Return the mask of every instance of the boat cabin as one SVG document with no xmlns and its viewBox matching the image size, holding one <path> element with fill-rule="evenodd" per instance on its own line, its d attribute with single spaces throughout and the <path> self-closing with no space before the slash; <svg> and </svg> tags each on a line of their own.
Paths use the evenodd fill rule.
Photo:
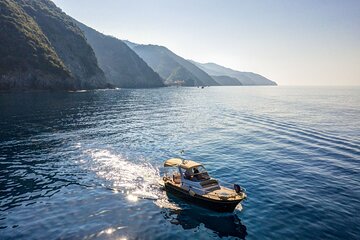
<svg viewBox="0 0 360 240">
<path fill-rule="evenodd" d="M 187 191 L 192 190 L 195 194 L 203 195 L 216 190 L 221 189 L 218 181 L 210 177 L 207 171 L 203 165 L 199 163 L 189 160 L 178 158 L 172 158 L 164 162 L 164 167 L 177 167 L 179 172 L 174 172 L 171 177 L 174 184 L 179 185 L 183 189 Z"/>
</svg>

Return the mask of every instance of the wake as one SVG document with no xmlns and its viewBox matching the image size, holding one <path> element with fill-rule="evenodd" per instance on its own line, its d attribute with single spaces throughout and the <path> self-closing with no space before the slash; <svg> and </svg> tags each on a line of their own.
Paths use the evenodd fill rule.
<svg viewBox="0 0 360 240">
<path fill-rule="evenodd" d="M 126 196 L 129 201 L 137 201 L 140 199 L 144 199 L 153 200 L 156 205 L 162 208 L 178 209 L 179 207 L 175 204 L 168 201 L 168 199 L 159 182 L 160 178 L 160 174 L 159 169 L 146 162 L 134 163 L 122 156 L 115 154 L 108 150 L 100 149 L 91 150 L 85 150 L 83 153 L 89 157 L 88 168 L 91 171 L 101 180 L 105 180 L 103 184 L 104 187 L 111 190 L 116 193 L 120 193 Z"/>
</svg>

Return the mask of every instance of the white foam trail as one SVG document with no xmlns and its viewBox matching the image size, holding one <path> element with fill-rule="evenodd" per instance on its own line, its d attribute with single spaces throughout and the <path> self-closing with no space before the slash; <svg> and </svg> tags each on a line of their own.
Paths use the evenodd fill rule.
<svg viewBox="0 0 360 240">
<path fill-rule="evenodd" d="M 240 202 L 236 207 L 235 210 L 240 212 L 244 209 L 243 208 L 241 204 Z"/>
<path fill-rule="evenodd" d="M 84 153 L 88 156 L 90 156 L 89 169 L 95 173 L 100 178 L 106 180 L 108 185 L 106 186 L 116 192 L 120 192 L 126 195 L 126 198 L 130 201 L 138 201 L 139 198 L 153 200 L 156 205 L 163 208 L 180 209 L 177 205 L 169 202 L 167 197 L 159 183 L 160 175 L 159 170 L 148 163 L 135 163 L 131 162 L 124 157 L 123 156 L 114 154 L 108 150 L 100 149 L 93 150 L 86 150 Z"/>
<path fill-rule="evenodd" d="M 128 161 L 123 157 L 112 153 L 108 150 L 88 150 L 84 152 L 91 157 L 90 169 L 97 174 L 101 179 L 105 179 L 110 185 L 109 187 L 119 192 L 125 192 L 129 195 L 132 194 L 144 198 L 148 197 L 153 198 L 158 198 L 154 193 L 154 187 L 156 187 L 158 179 L 160 178 L 159 171 L 151 165 L 146 163 L 141 164 L 136 164 Z"/>
</svg>

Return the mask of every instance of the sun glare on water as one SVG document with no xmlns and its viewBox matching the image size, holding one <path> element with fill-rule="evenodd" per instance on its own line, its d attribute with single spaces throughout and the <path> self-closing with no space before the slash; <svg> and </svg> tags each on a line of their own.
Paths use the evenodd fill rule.
<svg viewBox="0 0 360 240">
<path fill-rule="evenodd" d="M 137 202 L 141 199 L 153 200 L 154 204 L 161 208 L 179 209 L 179 206 L 169 201 L 165 193 L 159 184 L 160 174 L 159 169 L 146 162 L 135 163 L 123 156 L 112 152 L 106 149 L 93 149 L 84 151 L 84 156 L 87 160 L 86 168 L 95 173 L 101 181 L 101 185 L 111 190 L 115 194 L 123 194 L 129 202 Z"/>
<path fill-rule="evenodd" d="M 138 197 L 134 195 L 130 194 L 131 195 L 127 195 L 127 199 L 132 202 L 134 202 L 138 201 Z"/>
</svg>

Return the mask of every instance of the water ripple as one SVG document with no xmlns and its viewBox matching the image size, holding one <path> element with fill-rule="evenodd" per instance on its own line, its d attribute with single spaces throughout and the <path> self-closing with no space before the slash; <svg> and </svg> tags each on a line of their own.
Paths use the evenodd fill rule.
<svg viewBox="0 0 360 240">
<path fill-rule="evenodd" d="M 59 92 L 17 93 L 1 93 L 0 99 L 0 239 L 146 239 L 165 239 L 182 237 L 192 239 L 232 238 L 243 239 L 357 239 L 360 231 L 360 147 L 360 88 L 312 88 L 212 87 L 203 89 L 191 88 L 177 88 L 93 91 L 66 93 Z M 203 162 L 213 176 L 229 182 L 238 183 L 247 188 L 248 198 L 233 214 L 219 214 L 194 206 L 166 194 L 158 183 L 163 172 L 162 163 L 165 158 L 178 156 L 181 149 L 185 150 L 185 157 Z"/>
</svg>

